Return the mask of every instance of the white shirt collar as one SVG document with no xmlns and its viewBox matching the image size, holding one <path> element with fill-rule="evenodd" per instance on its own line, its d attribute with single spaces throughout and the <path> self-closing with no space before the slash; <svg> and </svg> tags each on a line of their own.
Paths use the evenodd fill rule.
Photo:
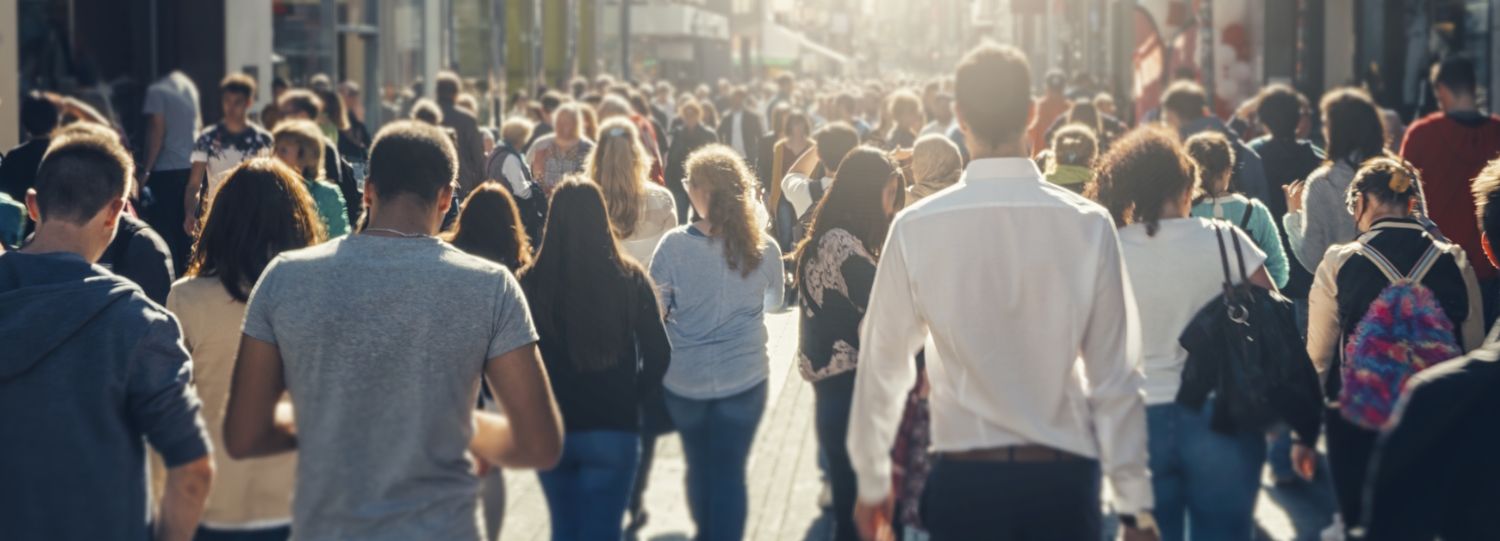
<svg viewBox="0 0 1500 541">
<path fill-rule="evenodd" d="M 966 180 L 979 179 L 1012 179 L 1039 180 L 1043 178 L 1042 174 L 1036 166 L 1035 162 L 1028 158 L 1010 157 L 1008 158 L 993 158 L 977 159 L 970 162 L 966 168 L 964 176 Z"/>
</svg>

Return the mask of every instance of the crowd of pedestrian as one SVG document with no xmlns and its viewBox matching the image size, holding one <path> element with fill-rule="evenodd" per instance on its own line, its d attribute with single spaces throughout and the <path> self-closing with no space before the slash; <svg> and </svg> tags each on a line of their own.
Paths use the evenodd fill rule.
<svg viewBox="0 0 1500 541">
<path fill-rule="evenodd" d="M 6 539 L 497 539 L 505 505 L 500 469 L 536 469 L 556 539 L 622 539 L 650 519 L 642 499 L 660 435 L 678 433 L 686 461 L 684 496 L 699 540 L 742 539 L 749 510 L 746 472 L 768 401 L 767 313 L 799 312 L 795 365 L 813 390 L 815 431 L 834 539 L 1097 539 L 1116 528 L 1125 539 L 1251 539 L 1264 466 L 1279 484 L 1328 483 L 1339 505 L 1331 535 L 1368 539 L 1486 539 L 1500 537 L 1496 416 L 1499 346 L 1484 334 L 1500 312 L 1500 118 L 1480 112 L 1473 63 L 1452 57 L 1431 69 L 1440 108 L 1391 141 L 1385 112 L 1361 88 L 1335 88 L 1313 103 L 1287 85 L 1269 85 L 1226 124 L 1198 83 L 1178 80 L 1163 93 L 1156 121 L 1131 125 L 1086 78 L 1049 72 L 1033 98 L 1031 64 L 1017 49 L 983 44 L 933 82 L 801 80 L 785 73 L 771 83 L 690 87 L 601 77 L 512 97 L 505 109 L 484 115 L 461 77 L 442 72 L 430 101 L 411 94 L 371 136 L 354 85 L 315 75 L 303 89 L 278 78 L 271 104 L 257 112 L 255 79 L 232 73 L 220 82 L 222 120 L 202 128 L 196 83 L 177 71 L 149 87 L 135 158 L 115 122 L 74 98 L 33 93 L 20 104 L 27 140 L 0 161 L 0 445 L 0 533 Z"/>
</svg>

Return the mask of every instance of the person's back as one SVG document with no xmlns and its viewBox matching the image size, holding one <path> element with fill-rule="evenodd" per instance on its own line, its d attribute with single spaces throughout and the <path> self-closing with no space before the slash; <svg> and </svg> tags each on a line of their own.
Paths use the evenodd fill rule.
<svg viewBox="0 0 1500 541">
<path fill-rule="evenodd" d="M 300 459 L 294 530 L 310 539 L 343 538 L 477 537 L 473 516 L 477 481 L 464 454 L 469 442 L 468 410 L 472 409 L 484 360 L 536 339 L 525 323 L 525 306 L 514 302 L 515 280 L 500 266 L 466 254 L 434 238 L 395 238 L 355 235 L 282 256 L 267 270 L 253 298 L 244 329 L 247 335 L 279 345 L 286 368 L 286 383 L 296 405 Z M 347 325 L 348 314 L 361 314 L 357 327 Z"/>
<path fill-rule="evenodd" d="M 1485 287 L 1487 302 L 1493 305 L 1496 299 L 1496 280 L 1500 273 L 1484 256 L 1476 214 L 1475 202 L 1470 189 L 1473 180 L 1489 161 L 1500 155 L 1500 117 L 1482 113 L 1477 107 L 1476 76 L 1474 62 L 1462 57 L 1450 57 L 1432 67 L 1430 80 L 1441 110 L 1416 121 L 1408 128 L 1401 146 L 1401 156 L 1412 164 L 1419 173 L 1427 214 L 1446 237 L 1463 248 L 1468 255 L 1477 277 Z M 1486 306 L 1486 322 L 1495 321 L 1496 306 Z"/>
<path fill-rule="evenodd" d="M 165 304 L 168 293 L 176 276 L 173 270 L 171 254 L 165 240 L 143 221 L 127 214 L 122 214 L 116 237 L 98 261 L 98 265 L 138 285 L 153 302 Z"/>
<path fill-rule="evenodd" d="M 161 115 L 163 123 L 164 134 L 153 171 L 172 171 L 189 169 L 191 162 L 191 156 L 201 123 L 198 104 L 199 92 L 191 79 L 180 72 L 173 72 L 149 87 L 143 112 L 149 115 Z"/>
<path fill-rule="evenodd" d="M 35 237 L 25 249 L 0 255 L 0 352 L 0 436 L 0 479 L 8 489 L 0 492 L 0 519 L 6 539 L 145 539 L 151 535 L 148 522 L 157 521 L 157 535 L 178 540 L 190 536 L 212 475 L 208 441 L 199 416 L 200 403 L 191 382 L 192 375 L 176 319 L 133 284 L 90 263 L 106 250 L 126 201 L 131 165 L 127 153 L 112 139 L 76 135 L 58 139 L 38 170 L 35 205 L 40 220 Z M 144 443 L 149 443 L 169 469 L 160 511 L 154 519 L 148 508 Z M 80 505 L 87 509 L 87 520 L 79 520 Z"/>
<path fill-rule="evenodd" d="M 847 446 L 860 488 L 855 520 L 866 537 L 881 526 L 880 506 L 890 502 L 890 448 L 906 394 L 917 377 L 913 357 L 924 344 L 930 382 L 932 450 L 939 457 L 926 485 L 924 523 L 934 540 L 963 539 L 1088 538 L 1100 536 L 1100 472 L 1106 472 L 1128 529 L 1148 526 L 1152 494 L 1146 463 L 1146 430 L 1138 358 L 1138 329 L 1112 217 L 1103 207 L 1045 180 L 1029 157 L 1024 135 L 1029 101 L 1023 91 L 1030 67 L 1019 50 L 984 45 L 968 54 L 957 70 L 955 107 L 975 158 L 959 183 L 904 210 L 896 218 L 882 252 L 860 338 L 862 342 Z M 965 242 L 969 235 L 984 235 L 983 241 Z"/>
<path fill-rule="evenodd" d="M 248 303 L 237 371 L 276 370 L 290 393 L 296 413 L 296 440 L 260 440 L 276 428 L 257 426 L 275 403 L 259 401 L 237 407 L 238 396 L 279 396 L 279 380 L 266 390 L 260 380 L 236 376 L 225 424 L 225 440 L 231 456 L 237 459 L 295 449 L 299 452 L 293 529 L 301 539 L 481 539 L 476 513 L 477 478 L 467 450 L 489 462 L 512 460 L 480 446 L 492 420 L 474 411 L 482 373 L 489 369 L 491 388 L 538 383 L 518 376 L 499 383 L 495 359 L 512 359 L 517 367 L 536 359 L 525 356 L 536 339 L 519 287 L 505 267 L 464 253 L 433 236 L 446 210 L 458 166 L 451 145 L 437 128 L 402 121 L 385 127 L 372 148 L 369 188 L 373 191 L 369 226 L 361 233 L 279 256 L 266 269 Z M 498 391 L 520 433 L 529 415 L 549 415 L 550 393 L 541 391 L 546 404 L 506 402 L 510 393 Z M 553 442 L 544 435 L 519 433 L 514 445 L 543 445 L 530 461 L 539 463 Z M 350 325 L 349 314 L 358 314 L 358 325 Z"/>
<path fill-rule="evenodd" d="M 1410 378 L 1395 422 L 1385 431 L 1375 455 L 1368 482 L 1370 506 L 1365 538 L 1372 541 L 1426 539 L 1480 540 L 1500 538 L 1500 524 L 1494 520 L 1494 511 L 1500 508 L 1500 462 L 1493 457 L 1500 448 L 1500 432 L 1487 429 L 1500 413 L 1500 394 L 1492 392 L 1500 382 L 1500 343 L 1492 336 L 1488 344 L 1465 357 L 1437 365 Z"/>
</svg>

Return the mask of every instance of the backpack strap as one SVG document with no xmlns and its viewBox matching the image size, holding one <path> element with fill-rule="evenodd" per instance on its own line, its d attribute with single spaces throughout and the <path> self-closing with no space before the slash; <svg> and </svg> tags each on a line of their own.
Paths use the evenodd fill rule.
<svg viewBox="0 0 1500 541">
<path fill-rule="evenodd" d="M 1418 283 L 1422 281 L 1435 264 L 1441 255 L 1438 245 L 1434 242 L 1424 253 L 1415 265 L 1409 275 L 1408 279 L 1414 283 Z"/>
<path fill-rule="evenodd" d="M 1358 242 L 1355 244 L 1356 252 L 1370 261 L 1382 272 L 1390 282 L 1395 283 L 1407 280 L 1408 278 L 1396 268 L 1394 264 L 1382 254 L 1371 246 L 1363 242 Z"/>
</svg>

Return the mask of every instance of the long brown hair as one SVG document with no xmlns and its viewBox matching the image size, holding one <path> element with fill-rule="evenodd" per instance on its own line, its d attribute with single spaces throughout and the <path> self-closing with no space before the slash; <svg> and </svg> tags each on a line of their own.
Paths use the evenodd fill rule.
<svg viewBox="0 0 1500 541">
<path fill-rule="evenodd" d="M 699 189 L 704 190 L 709 199 L 705 218 L 715 235 L 723 240 L 725 258 L 729 269 L 739 271 L 744 278 L 755 272 L 761 263 L 764 238 L 755 223 L 754 210 L 752 206 L 754 178 L 741 158 L 730 148 L 721 144 L 712 144 L 695 151 L 688 159 L 685 167 L 687 174 L 686 184 L 690 190 Z"/>
<path fill-rule="evenodd" d="M 645 189 L 644 184 L 649 176 L 651 159 L 640 142 L 637 129 L 627 117 L 616 117 L 606 121 L 601 125 L 598 140 L 587 161 L 585 168 L 586 176 L 599 185 L 605 197 L 613 231 L 618 239 L 627 239 L 633 235 L 640 216 Z"/>
<path fill-rule="evenodd" d="M 639 290 L 636 284 L 651 284 L 649 279 L 639 264 L 623 254 L 611 230 L 603 194 L 597 185 L 578 175 L 570 175 L 554 190 L 541 248 L 535 260 L 520 272 L 520 280 L 529 302 L 535 324 L 544 338 L 566 340 L 571 364 L 580 371 L 598 371 L 613 367 L 631 342 L 630 335 L 637 313 L 634 296 Z"/>
<path fill-rule="evenodd" d="M 494 181 L 482 183 L 466 198 L 452 231 L 444 235 L 444 239 L 461 250 L 505 266 L 512 271 L 517 271 L 531 262 L 531 248 L 521 221 L 518 207 L 507 189 Z"/>
<path fill-rule="evenodd" d="M 274 158 L 254 158 L 235 168 L 218 189 L 209 206 L 185 276 L 217 276 L 226 290 L 236 301 L 247 302 L 249 289 L 258 279 L 271 260 L 284 251 L 306 247 L 324 241 L 326 233 L 313 200 L 297 173 Z"/>
<path fill-rule="evenodd" d="M 812 225 L 808 234 L 797 246 L 794 257 L 799 279 L 805 266 L 818 252 L 818 245 L 825 233 L 835 228 L 844 229 L 859 239 L 867 252 L 873 255 L 878 254 L 885 241 L 892 217 L 886 214 L 883 205 L 884 189 L 893 178 L 899 178 L 900 172 L 884 153 L 872 147 L 862 146 L 850 152 L 839 167 L 834 181 L 814 210 Z M 898 186 L 896 207 L 901 207 L 906 189 Z"/>
</svg>

